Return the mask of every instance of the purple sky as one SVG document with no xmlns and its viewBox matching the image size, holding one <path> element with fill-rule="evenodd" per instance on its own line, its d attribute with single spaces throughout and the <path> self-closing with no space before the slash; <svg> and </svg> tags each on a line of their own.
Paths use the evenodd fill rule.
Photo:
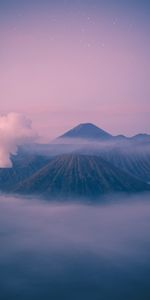
<svg viewBox="0 0 150 300">
<path fill-rule="evenodd" d="M 34 125 L 42 135 L 49 139 L 81 122 L 92 122 L 111 133 L 132 135 L 138 132 L 149 132 L 150 124 L 150 61 L 149 57 L 150 49 L 150 23 L 148 19 L 148 12 L 149 6 L 147 0 L 140 5 L 140 0 L 134 5 L 129 4 L 125 7 L 118 6 L 115 0 L 116 6 L 104 5 L 105 1 L 86 1 L 77 1 L 76 7 L 68 1 L 63 1 L 64 7 L 56 1 L 58 5 L 49 5 L 44 1 L 37 1 L 38 5 L 32 4 L 21 0 L 19 5 L 16 0 L 13 7 L 9 1 L 1 2 L 0 41 L 0 93 L 1 113 L 13 111 L 22 112 L 30 116 Z"/>
</svg>

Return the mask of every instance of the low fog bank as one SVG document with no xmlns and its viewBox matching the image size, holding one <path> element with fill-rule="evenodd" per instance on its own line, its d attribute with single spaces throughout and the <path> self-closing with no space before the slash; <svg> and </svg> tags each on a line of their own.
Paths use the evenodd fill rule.
<svg viewBox="0 0 150 300">
<path fill-rule="evenodd" d="M 150 272 L 150 208 L 149 195 L 140 194 L 142 195 L 128 198 L 126 197 L 109 199 L 112 203 L 100 205 L 66 204 L 52 203 L 52 204 L 42 201 L 0 196 L 0 203 L 0 281 L 1 299 L 42 300 L 56 299 L 72 300 L 79 299 L 98 300 L 119 299 L 126 300 L 135 299 L 146 300 L 150 299 L 150 288 L 149 284 Z"/>
<path fill-rule="evenodd" d="M 141 154 L 150 155 L 150 138 L 144 139 L 139 139 L 135 140 L 129 139 L 121 139 L 123 138 L 109 140 L 107 141 L 101 141 L 91 140 L 72 138 L 60 138 L 53 141 L 52 141 L 48 144 L 31 144 L 25 145 L 21 148 L 26 152 L 31 153 L 35 153 L 41 155 L 52 156 L 70 153 L 75 152 L 85 154 L 96 154 L 107 151 L 109 152 L 114 151 L 119 151 L 120 153 L 132 155 L 136 154 L 141 155 Z"/>
</svg>

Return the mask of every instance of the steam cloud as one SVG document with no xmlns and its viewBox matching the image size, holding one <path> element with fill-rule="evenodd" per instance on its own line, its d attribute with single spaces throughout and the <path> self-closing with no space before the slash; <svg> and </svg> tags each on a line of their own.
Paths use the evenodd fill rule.
<svg viewBox="0 0 150 300">
<path fill-rule="evenodd" d="M 25 116 L 21 114 L 15 113 L 14 114 L 13 112 L 6 115 L 1 115 L 0 118 L 0 166 L 1 168 L 5 168 L 12 167 L 12 163 L 10 157 L 11 154 L 15 155 L 17 152 L 17 148 L 22 145 L 34 141 L 37 136 L 33 129 L 32 128 L 32 124 L 30 119 L 29 119 Z"/>
</svg>

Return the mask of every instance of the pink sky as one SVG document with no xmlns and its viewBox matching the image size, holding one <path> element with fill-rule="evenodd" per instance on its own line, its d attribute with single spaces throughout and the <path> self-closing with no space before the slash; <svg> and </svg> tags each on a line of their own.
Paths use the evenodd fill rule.
<svg viewBox="0 0 150 300">
<path fill-rule="evenodd" d="M 81 122 L 92 122 L 113 134 L 124 134 L 131 135 L 141 131 L 149 133 L 150 121 L 150 86 L 149 82 L 150 74 L 150 62 L 149 57 L 150 49 L 147 28 L 135 25 L 122 20 L 115 19 L 110 15 L 101 17 L 95 13 L 85 16 L 85 21 L 80 17 L 63 16 L 58 15 L 54 18 L 43 13 L 32 14 L 20 19 L 15 20 L 3 21 L 0 31 L 1 40 L 0 55 L 0 93 L 1 113 L 13 111 L 22 112 L 30 116 L 36 129 L 47 139 L 51 138 Z"/>
</svg>

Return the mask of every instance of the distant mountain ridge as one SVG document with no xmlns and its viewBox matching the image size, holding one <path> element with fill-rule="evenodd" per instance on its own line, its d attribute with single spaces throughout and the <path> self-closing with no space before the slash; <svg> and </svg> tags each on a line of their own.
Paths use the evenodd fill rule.
<svg viewBox="0 0 150 300">
<path fill-rule="evenodd" d="M 141 133 L 135 135 L 131 137 L 127 137 L 127 136 L 121 134 L 117 135 L 113 135 L 106 131 L 91 123 L 82 123 L 74 127 L 58 137 L 57 140 L 70 139 L 80 139 L 92 141 L 92 140 L 99 141 L 107 141 L 111 140 L 118 141 L 126 140 L 131 141 L 143 141 L 150 142 L 150 136 L 149 134 Z"/>
<path fill-rule="evenodd" d="M 65 133 L 58 138 L 77 138 L 91 140 L 100 139 L 104 140 L 109 139 L 113 136 L 112 135 L 102 129 L 101 129 L 95 125 L 91 123 L 82 123 L 78 125 Z"/>
</svg>

